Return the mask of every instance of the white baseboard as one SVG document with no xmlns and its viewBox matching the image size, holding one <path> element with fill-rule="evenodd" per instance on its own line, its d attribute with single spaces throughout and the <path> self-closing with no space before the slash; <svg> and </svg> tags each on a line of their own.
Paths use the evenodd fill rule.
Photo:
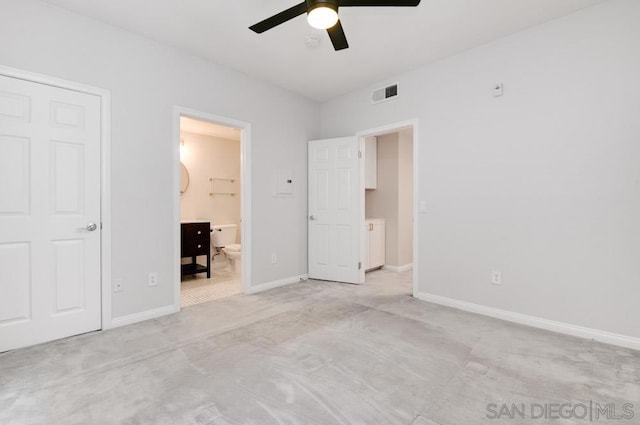
<svg viewBox="0 0 640 425">
<path fill-rule="evenodd" d="M 254 286 L 245 292 L 248 294 L 254 294 L 268 290 L 276 288 L 290 284 L 308 280 L 308 274 L 303 274 L 282 279 L 263 283 Z"/>
<path fill-rule="evenodd" d="M 415 296 L 421 300 L 461 310 L 520 324 L 550 331 L 582 338 L 591 339 L 600 342 L 628 348 L 636 350 L 640 350 L 640 338 L 608 332 L 541 318 L 481 305 L 422 292 L 418 292 Z"/>
<path fill-rule="evenodd" d="M 387 270 L 394 272 L 398 272 L 396 273 L 408 271 L 413 269 L 413 264 L 411 263 L 401 266 L 384 265 L 382 269 Z"/>
<path fill-rule="evenodd" d="M 113 318 L 109 327 L 110 328 L 115 328 L 132 324 L 147 320 L 152 319 L 171 314 L 176 313 L 180 310 L 173 304 L 162 307 L 155 309 L 132 314 L 120 317 Z"/>
<path fill-rule="evenodd" d="M 147 320 L 156 318 L 179 312 L 180 308 L 173 305 L 170 305 L 155 309 L 115 318 L 114 317 L 109 325 L 102 328 L 105 330 L 115 328 L 132 324 Z M 304 274 L 265 283 L 257 285 L 245 293 L 249 294 L 253 294 L 271 289 L 306 280 L 308 279 L 308 275 Z"/>
</svg>

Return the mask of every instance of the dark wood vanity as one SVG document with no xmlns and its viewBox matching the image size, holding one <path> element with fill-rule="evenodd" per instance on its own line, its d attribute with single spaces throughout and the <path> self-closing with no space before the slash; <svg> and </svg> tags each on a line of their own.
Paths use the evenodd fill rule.
<svg viewBox="0 0 640 425">
<path fill-rule="evenodd" d="M 186 264 L 182 264 L 181 269 L 182 276 L 190 275 L 207 272 L 207 278 L 211 278 L 211 253 L 210 234 L 211 230 L 210 222 L 191 222 L 189 223 L 181 223 L 181 258 L 191 258 L 191 263 Z M 197 263 L 197 256 L 206 256 L 206 266 Z"/>
</svg>

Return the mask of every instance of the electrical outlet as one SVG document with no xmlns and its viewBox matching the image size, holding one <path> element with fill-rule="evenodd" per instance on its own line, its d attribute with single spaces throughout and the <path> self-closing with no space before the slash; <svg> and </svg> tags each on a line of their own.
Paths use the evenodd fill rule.
<svg viewBox="0 0 640 425">
<path fill-rule="evenodd" d="M 123 279 L 119 278 L 115 278 L 117 279 L 114 279 L 113 288 L 113 292 L 115 293 L 124 291 L 123 283 Z"/>
<path fill-rule="evenodd" d="M 150 272 L 148 276 L 148 286 L 152 287 L 153 286 L 157 286 L 158 284 L 158 276 L 157 272 Z"/>
<path fill-rule="evenodd" d="M 277 255 L 274 251 L 271 255 L 271 262 L 272 264 L 276 264 L 278 260 L 277 257 Z"/>
<path fill-rule="evenodd" d="M 492 273 L 492 284 L 497 285 L 502 285 L 502 273 L 501 271 L 493 270 Z"/>
</svg>

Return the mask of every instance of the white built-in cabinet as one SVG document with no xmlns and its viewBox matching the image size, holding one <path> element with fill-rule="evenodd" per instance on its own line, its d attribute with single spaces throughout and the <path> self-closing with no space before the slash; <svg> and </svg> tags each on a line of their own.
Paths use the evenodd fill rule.
<svg viewBox="0 0 640 425">
<path fill-rule="evenodd" d="M 365 140 L 365 189 L 377 189 L 377 139 L 374 137 L 367 137 Z"/>
<path fill-rule="evenodd" d="M 367 271 L 383 267 L 385 264 L 385 219 L 367 219 L 366 223 L 368 238 L 368 255 L 365 261 L 365 270 Z"/>
</svg>

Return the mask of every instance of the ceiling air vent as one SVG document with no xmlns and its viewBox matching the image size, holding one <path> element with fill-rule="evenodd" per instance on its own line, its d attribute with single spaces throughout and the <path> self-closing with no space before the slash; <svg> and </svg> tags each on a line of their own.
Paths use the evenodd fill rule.
<svg viewBox="0 0 640 425">
<path fill-rule="evenodd" d="M 385 87 L 373 90 L 371 97 L 372 103 L 375 104 L 389 100 L 398 97 L 398 83 Z"/>
</svg>

